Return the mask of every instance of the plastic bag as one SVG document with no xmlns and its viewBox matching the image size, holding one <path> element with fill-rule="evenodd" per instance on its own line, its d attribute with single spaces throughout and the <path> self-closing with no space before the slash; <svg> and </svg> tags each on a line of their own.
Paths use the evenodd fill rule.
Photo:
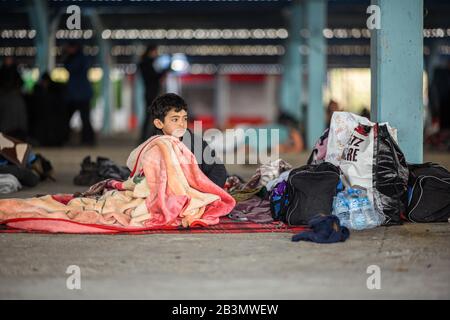
<svg viewBox="0 0 450 320">
<path fill-rule="evenodd" d="M 376 123 L 372 126 L 360 124 L 354 129 L 352 134 L 344 147 L 339 164 L 340 168 L 346 179 L 347 185 L 352 187 L 357 186 L 367 190 L 367 194 L 370 201 L 377 212 L 384 215 L 386 219 L 385 224 L 397 224 L 401 223 L 401 215 L 405 213 L 406 208 L 407 192 L 408 170 L 404 156 L 391 134 L 387 125 Z"/>
<path fill-rule="evenodd" d="M 334 112 L 331 120 L 327 143 L 325 161 L 330 162 L 337 166 L 340 164 L 343 151 L 346 146 L 356 127 L 360 124 L 372 127 L 377 123 L 372 122 L 366 118 L 349 112 Z M 382 123 L 386 125 L 388 130 L 393 139 L 397 142 L 397 130 L 391 127 L 386 123 Z"/>
</svg>

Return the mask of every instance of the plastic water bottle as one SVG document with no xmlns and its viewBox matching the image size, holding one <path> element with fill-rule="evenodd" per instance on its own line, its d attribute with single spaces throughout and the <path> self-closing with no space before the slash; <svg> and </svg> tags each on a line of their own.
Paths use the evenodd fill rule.
<svg viewBox="0 0 450 320">
<path fill-rule="evenodd" d="M 367 224 L 366 228 L 371 228 L 375 227 L 379 225 L 379 221 L 377 216 L 373 209 L 369 200 L 368 197 L 363 197 L 360 199 L 361 203 L 361 210 L 366 218 Z"/>
<path fill-rule="evenodd" d="M 339 218 L 341 226 L 350 227 L 350 215 L 348 206 L 348 202 L 343 192 L 339 192 L 335 198 L 334 196 L 333 205 L 333 215 L 335 215 Z"/>
<path fill-rule="evenodd" d="M 371 227 L 376 227 L 381 225 L 384 221 L 384 217 L 378 213 L 377 212 L 372 205 L 368 197 L 364 197 L 362 203 L 362 209 L 365 214 L 368 218 L 370 226 Z"/>
<path fill-rule="evenodd" d="M 366 228 L 368 222 L 364 213 L 361 208 L 362 208 L 362 202 L 360 198 L 356 196 L 352 196 L 349 201 L 350 221 L 351 228 L 357 230 L 362 230 Z"/>
</svg>

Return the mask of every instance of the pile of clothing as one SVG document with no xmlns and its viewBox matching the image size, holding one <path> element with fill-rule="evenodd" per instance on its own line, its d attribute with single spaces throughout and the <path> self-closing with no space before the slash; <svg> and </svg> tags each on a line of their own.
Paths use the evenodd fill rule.
<svg viewBox="0 0 450 320">
<path fill-rule="evenodd" d="M 329 227 L 332 221 L 318 218 L 332 215 L 340 221 L 336 230 L 343 230 L 342 239 L 348 238 L 346 228 L 360 230 L 376 227 L 382 225 L 398 225 L 405 221 L 422 222 L 447 222 L 450 216 L 450 171 L 435 163 L 409 164 L 399 146 L 397 140 L 397 130 L 386 123 L 375 123 L 357 115 L 346 112 L 335 112 L 332 117 L 330 126 L 318 140 L 312 152 L 307 165 L 292 169 L 289 173 L 287 180 L 278 182 L 269 197 L 273 219 L 292 225 L 316 225 L 320 220 L 320 225 L 327 226 L 328 231 L 332 231 Z"/>
<path fill-rule="evenodd" d="M 233 211 L 229 214 L 229 218 L 239 221 L 250 221 L 258 223 L 267 223 L 273 221 L 270 205 L 269 194 L 273 187 L 276 185 L 277 181 L 281 181 L 286 178 L 292 166 L 281 158 L 263 165 L 258 168 L 253 176 L 245 183 L 237 176 L 232 176 L 228 177 L 225 188 L 232 196 L 236 200 L 237 204 Z"/>
<path fill-rule="evenodd" d="M 2 177 L 0 180 L 0 185 L 1 193 L 9 193 L 17 191 L 23 187 L 21 186 L 34 187 L 41 181 L 48 179 L 54 180 L 53 175 L 53 168 L 51 163 L 40 154 L 33 153 L 30 145 L 18 139 L 11 137 L 0 132 L 0 174 Z"/>
<path fill-rule="evenodd" d="M 333 114 L 326 146 L 326 151 L 323 158 L 314 159 L 313 161 L 326 161 L 338 167 L 341 171 L 341 177 L 346 189 L 352 193 L 347 202 L 350 217 L 346 214 L 341 201 L 335 201 L 333 208 L 333 213 L 350 222 L 350 226 L 354 229 L 369 228 L 381 225 L 398 225 L 406 221 L 419 222 L 446 222 L 450 217 L 450 173 L 446 168 L 434 163 L 414 164 L 408 163 L 397 141 L 397 130 L 386 123 L 374 123 L 365 118 L 346 112 L 337 112 Z M 344 199 L 342 191 L 336 198 Z"/>
</svg>

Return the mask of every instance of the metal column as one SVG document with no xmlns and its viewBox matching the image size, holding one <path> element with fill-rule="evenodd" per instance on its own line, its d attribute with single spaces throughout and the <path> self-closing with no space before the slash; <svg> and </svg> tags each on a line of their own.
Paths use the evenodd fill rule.
<svg viewBox="0 0 450 320">
<path fill-rule="evenodd" d="M 302 97 L 302 57 L 300 53 L 300 47 L 302 43 L 302 39 L 300 35 L 300 31 L 302 27 L 303 4 L 299 1 L 295 1 L 292 5 L 289 12 L 289 37 L 287 42 L 285 55 L 283 59 L 283 75 L 281 84 L 280 99 L 280 106 L 282 111 L 294 117 L 298 120 L 302 120 L 303 116 L 301 107 Z"/>
<path fill-rule="evenodd" d="M 110 54 L 111 48 L 110 44 L 107 40 L 103 39 L 101 35 L 101 31 L 104 30 L 100 17 L 99 18 L 98 13 L 90 8 L 84 10 L 90 18 L 94 29 L 96 30 L 95 34 L 95 38 L 97 43 L 99 47 L 99 63 L 103 73 L 102 80 L 102 96 L 104 105 L 103 106 L 104 111 L 103 114 L 103 122 L 102 131 L 105 135 L 111 133 L 112 112 L 111 101 L 112 89 L 111 91 L 110 70 L 111 58 Z"/>
<path fill-rule="evenodd" d="M 421 163 L 423 158 L 423 20 L 423 0 L 372 0 L 372 5 L 377 5 L 380 9 L 381 24 L 379 29 L 372 30 L 371 39 L 371 71 L 372 91 L 371 114 L 372 120 L 380 122 L 387 122 L 398 129 L 398 136 L 399 144 L 408 162 Z"/>
<path fill-rule="evenodd" d="M 309 32 L 308 46 L 309 50 L 308 61 L 308 99 L 306 125 L 306 142 L 308 147 L 311 148 L 324 131 L 325 127 L 325 113 L 323 101 L 323 87 L 326 78 L 327 62 L 326 42 L 323 34 L 323 30 L 326 25 L 327 3 L 325 0 L 309 0 L 307 3 L 307 24 Z"/>
<path fill-rule="evenodd" d="M 49 19 L 48 14 L 47 5 L 46 1 L 33 0 L 28 7 L 28 13 L 30 20 L 31 24 L 36 31 L 35 43 L 36 49 L 36 58 L 35 63 L 39 70 L 40 75 L 47 71 L 48 71 L 50 54 L 49 27 Z"/>
</svg>

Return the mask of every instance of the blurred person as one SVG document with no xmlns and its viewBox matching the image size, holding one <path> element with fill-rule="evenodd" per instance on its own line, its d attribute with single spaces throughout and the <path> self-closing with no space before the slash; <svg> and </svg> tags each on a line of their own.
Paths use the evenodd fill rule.
<svg viewBox="0 0 450 320">
<path fill-rule="evenodd" d="M 246 144 L 248 147 L 250 152 L 255 152 L 259 153 L 259 150 L 269 150 L 273 148 L 277 149 L 279 153 L 299 153 L 304 150 L 304 141 L 299 128 L 300 126 L 299 122 L 293 117 L 287 113 L 283 112 L 280 112 L 275 123 L 256 127 L 253 128 L 257 130 L 256 140 L 246 137 Z M 273 147 L 272 143 L 272 136 L 273 130 L 277 130 L 279 139 Z M 268 133 L 266 137 L 264 137 L 264 133 Z M 267 131 L 261 131 L 261 129 L 265 129 Z M 246 129 L 250 129 L 253 127 L 249 127 Z"/>
<path fill-rule="evenodd" d="M 367 107 L 363 107 L 362 111 L 360 113 L 361 116 L 366 118 L 370 120 L 370 111 Z"/>
<path fill-rule="evenodd" d="M 158 95 L 160 93 L 161 85 L 161 81 L 162 77 L 166 74 L 169 68 L 164 69 L 163 71 L 159 72 L 155 69 L 154 63 L 158 56 L 158 51 L 157 46 L 153 45 L 149 45 L 142 56 L 139 64 L 139 68 L 144 82 L 145 90 L 145 117 L 144 121 L 142 125 L 140 136 L 140 142 L 145 141 L 149 137 L 150 131 L 149 133 L 150 128 L 149 125 L 151 122 L 151 114 L 150 107 L 153 101 Z"/>
<path fill-rule="evenodd" d="M 8 135 L 25 141 L 27 137 L 27 113 L 25 101 L 22 95 L 21 89 L 23 84 L 17 65 L 13 57 L 5 57 L 2 65 L 0 69 L 0 131 Z"/>
<path fill-rule="evenodd" d="M 34 86 L 33 91 L 29 99 L 29 106 L 28 110 L 29 118 L 29 131 L 32 138 L 36 139 L 39 145 L 44 146 L 62 146 L 64 142 L 64 137 L 59 133 L 64 131 L 65 118 L 67 113 L 64 96 L 64 85 L 53 81 L 46 71 L 41 77 L 37 84 Z"/>
<path fill-rule="evenodd" d="M 445 66 L 437 67 L 434 71 L 434 75 L 429 90 L 429 108 L 431 119 L 431 124 L 429 130 L 431 133 L 427 138 L 427 142 L 433 146 L 443 150 L 450 150 L 450 60 L 448 60 Z"/>
<path fill-rule="evenodd" d="M 280 135 L 280 139 L 279 152 L 282 153 L 299 153 L 303 151 L 305 147 L 303 138 L 300 130 L 300 126 L 299 122 L 292 117 L 285 113 L 281 113 L 277 121 L 279 125 L 285 128 L 284 135 L 282 138 Z M 285 135 L 287 130 L 287 136 Z"/>
<path fill-rule="evenodd" d="M 342 111 L 340 106 L 339 105 L 336 101 L 331 99 L 328 104 L 326 112 L 327 122 L 327 127 L 329 127 L 331 123 L 331 119 L 334 112 L 337 111 Z"/>
<path fill-rule="evenodd" d="M 430 102 L 431 112 L 435 122 L 439 122 L 439 126 L 441 130 L 450 130 L 450 59 L 444 67 L 435 68 L 434 75 L 430 88 Z"/>
<path fill-rule="evenodd" d="M 87 75 L 90 65 L 87 57 L 83 54 L 81 44 L 77 42 L 70 42 L 65 49 L 66 57 L 64 61 L 64 65 L 70 75 L 66 90 L 67 113 L 65 121 L 66 131 L 65 139 L 69 141 L 70 135 L 70 121 L 74 113 L 79 110 L 82 123 L 81 144 L 86 145 L 95 145 L 95 136 L 90 119 L 90 102 L 93 95 L 93 91 Z"/>
<path fill-rule="evenodd" d="M 18 67 L 15 61 L 14 57 L 8 56 L 5 57 L 1 68 L 0 69 L 0 76 L 1 80 L 0 85 L 2 89 L 7 90 L 21 90 L 23 83 L 23 81 L 18 70 Z"/>
</svg>

